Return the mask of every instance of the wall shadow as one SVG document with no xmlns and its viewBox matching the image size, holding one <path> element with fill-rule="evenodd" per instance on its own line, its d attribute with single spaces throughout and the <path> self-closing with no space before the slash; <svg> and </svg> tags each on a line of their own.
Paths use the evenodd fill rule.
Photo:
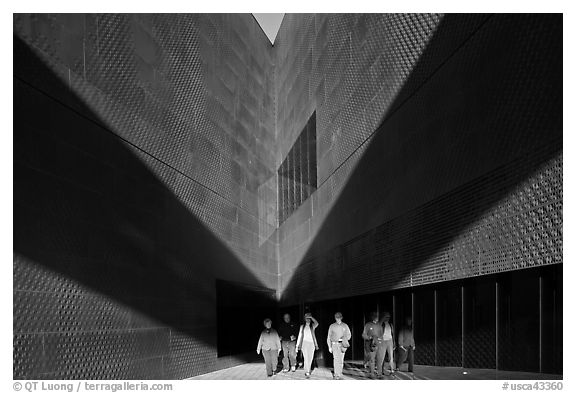
<svg viewBox="0 0 576 393">
<path fill-rule="evenodd" d="M 444 17 L 402 89 L 366 148 L 291 278 L 282 291 L 282 305 L 290 305 L 308 299 L 315 301 L 342 296 L 381 291 L 375 283 L 380 275 L 392 274 L 399 282 L 449 244 L 486 212 L 508 196 L 520 184 L 552 160 L 562 158 L 562 15 L 453 15 Z M 349 273 L 353 271 L 343 247 L 361 237 L 371 236 L 393 220 L 392 234 L 403 233 L 388 244 L 388 250 L 399 250 L 404 254 L 394 259 L 403 262 L 375 271 L 351 290 Z M 469 29 L 469 18 L 476 18 L 477 29 L 451 53 L 446 52 L 446 47 L 454 47 L 453 39 Z M 324 279 L 328 273 L 315 273 L 331 267 L 318 267 L 322 263 L 342 266 L 340 275 Z M 307 277 L 311 275 L 322 282 L 314 284 Z M 320 287 L 326 283 L 332 286 L 323 293 Z"/>
<path fill-rule="evenodd" d="M 252 307 L 258 308 L 262 318 L 236 327 L 236 333 L 246 340 L 245 348 L 234 348 L 232 355 L 255 347 L 264 317 L 274 315 L 275 289 L 267 291 L 259 280 L 179 199 L 192 203 L 195 196 L 191 180 L 158 162 L 151 164 L 183 191 L 176 196 L 152 170 L 135 155 L 134 148 L 107 129 L 105 121 L 92 112 L 19 37 L 14 36 L 14 254 L 14 378 L 106 378 L 182 378 L 209 371 L 216 367 L 216 322 L 236 324 L 226 316 L 216 315 L 217 293 L 215 279 L 230 280 L 257 288 L 251 295 Z M 112 346 L 104 357 L 101 352 L 103 341 Z M 66 363 L 65 356 L 76 356 L 74 365 Z M 199 200 L 210 209 L 210 198 Z M 82 342 L 82 349 L 69 341 Z M 67 372 L 65 368 L 76 369 L 76 374 Z M 125 307 L 113 306 L 108 299 Z M 157 361 L 139 360 L 154 357 Z"/>
</svg>

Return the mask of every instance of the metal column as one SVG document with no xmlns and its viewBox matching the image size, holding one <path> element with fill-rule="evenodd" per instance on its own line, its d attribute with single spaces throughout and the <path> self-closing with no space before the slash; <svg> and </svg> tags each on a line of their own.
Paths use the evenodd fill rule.
<svg viewBox="0 0 576 393">
<path fill-rule="evenodd" d="M 499 368 L 499 286 L 497 281 L 495 284 L 495 299 L 496 297 L 495 304 L 496 315 L 495 322 L 495 335 L 496 337 L 495 344 L 496 370 L 500 369 Z"/>
<path fill-rule="evenodd" d="M 543 294 L 543 280 L 541 274 L 539 277 L 539 372 L 543 373 L 542 356 L 543 333 L 543 298 L 542 300 Z"/>
<path fill-rule="evenodd" d="M 465 335 L 465 326 L 464 307 L 465 309 L 464 303 L 465 299 L 464 292 L 464 287 L 462 284 L 461 289 L 461 342 L 461 367 L 465 367 L 464 361 L 465 355 L 464 349 Z"/>
<path fill-rule="evenodd" d="M 436 367 L 438 364 L 438 345 L 437 340 L 438 342 L 437 335 L 438 337 L 437 316 L 437 291 L 435 288 L 434 293 L 434 357 L 435 361 L 434 363 Z"/>
</svg>

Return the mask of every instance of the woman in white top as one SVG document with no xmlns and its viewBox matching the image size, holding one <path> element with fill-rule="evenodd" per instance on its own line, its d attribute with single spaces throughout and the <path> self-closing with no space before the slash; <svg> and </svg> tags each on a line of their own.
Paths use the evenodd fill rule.
<svg viewBox="0 0 576 393">
<path fill-rule="evenodd" d="M 312 361 L 314 357 L 314 351 L 319 349 L 315 334 L 315 330 L 319 325 L 318 321 L 309 313 L 305 313 L 305 323 L 301 325 L 297 341 L 297 349 L 302 351 L 304 359 L 304 369 L 306 378 L 310 377 Z"/>
</svg>

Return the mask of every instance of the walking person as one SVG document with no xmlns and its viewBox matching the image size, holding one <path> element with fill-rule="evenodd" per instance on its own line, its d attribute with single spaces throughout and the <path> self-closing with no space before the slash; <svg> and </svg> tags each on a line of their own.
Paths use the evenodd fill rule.
<svg viewBox="0 0 576 393">
<path fill-rule="evenodd" d="M 364 349 L 363 368 L 368 370 L 370 366 L 370 354 L 372 351 L 371 346 L 372 348 L 372 344 L 371 340 L 364 340 Z"/>
<path fill-rule="evenodd" d="M 387 351 L 389 357 L 390 371 L 391 374 L 394 374 L 395 370 L 394 361 L 394 331 L 392 323 L 389 322 L 390 318 L 390 312 L 384 312 L 382 318 L 383 330 L 383 336 L 384 354 L 383 359 L 384 359 Z"/>
<path fill-rule="evenodd" d="M 384 360 L 385 349 L 383 335 L 384 337 L 383 318 L 379 321 L 377 312 L 372 312 L 370 315 L 371 321 L 366 323 L 363 331 L 362 336 L 367 344 L 369 359 L 369 365 L 370 375 L 379 379 L 382 375 L 382 368 Z"/>
<path fill-rule="evenodd" d="M 334 373 L 334 379 L 342 379 L 343 363 L 346 350 L 350 346 L 349 341 L 351 337 L 351 331 L 347 324 L 342 321 L 343 317 L 341 312 L 336 312 L 334 316 L 336 322 L 331 324 L 328 331 L 327 340 L 329 351 L 333 355 Z"/>
<path fill-rule="evenodd" d="M 276 370 L 278 365 L 278 356 L 281 346 L 280 338 L 276 330 L 272 329 L 272 322 L 270 318 L 267 318 L 263 321 L 265 328 L 261 333 L 258 343 L 256 351 L 258 355 L 262 351 L 266 366 L 267 377 L 271 377 L 276 374 Z"/>
<path fill-rule="evenodd" d="M 295 322 L 291 322 L 291 315 L 287 313 L 283 315 L 283 320 L 279 326 L 278 331 L 281 341 L 283 356 L 283 372 L 287 372 L 291 369 L 292 373 L 296 371 L 296 341 L 298 333 L 298 326 Z"/>
<path fill-rule="evenodd" d="M 405 323 L 400 330 L 398 334 L 399 357 L 397 363 L 397 369 L 399 369 L 404 362 L 408 359 L 408 372 L 413 372 L 414 360 L 415 343 L 413 331 L 412 320 L 411 316 L 405 319 Z"/>
<path fill-rule="evenodd" d="M 313 317 L 311 313 L 306 313 L 304 317 L 306 322 L 300 326 L 297 342 L 297 349 L 302 352 L 304 360 L 304 369 L 306 378 L 309 378 L 311 373 L 311 366 L 315 350 L 318 350 L 319 348 L 315 334 L 315 330 L 319 325 L 318 321 Z"/>
</svg>

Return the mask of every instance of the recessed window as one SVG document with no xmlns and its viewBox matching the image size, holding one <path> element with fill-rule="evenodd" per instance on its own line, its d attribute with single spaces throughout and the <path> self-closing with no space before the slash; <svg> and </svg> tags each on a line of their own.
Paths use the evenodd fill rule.
<svg viewBox="0 0 576 393">
<path fill-rule="evenodd" d="M 317 170 L 316 147 L 316 115 L 315 111 L 310 118 L 281 165 L 278 171 L 278 191 L 279 223 L 282 224 L 300 205 L 306 201 L 317 188 Z"/>
</svg>

